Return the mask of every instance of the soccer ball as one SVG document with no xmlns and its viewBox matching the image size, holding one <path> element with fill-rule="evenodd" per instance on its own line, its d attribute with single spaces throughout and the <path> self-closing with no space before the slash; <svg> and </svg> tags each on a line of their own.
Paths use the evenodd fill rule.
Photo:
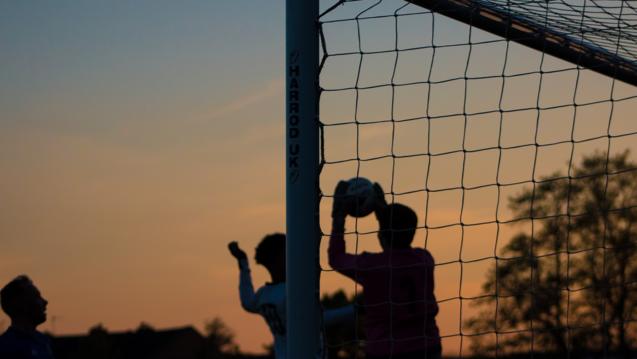
<svg viewBox="0 0 637 359">
<path fill-rule="evenodd" d="M 345 202 L 346 213 L 354 217 L 363 217 L 368 215 L 373 212 L 376 200 L 376 195 L 373 184 L 370 180 L 362 177 L 356 177 L 347 181 L 348 185 L 347 191 L 344 198 Z"/>
</svg>

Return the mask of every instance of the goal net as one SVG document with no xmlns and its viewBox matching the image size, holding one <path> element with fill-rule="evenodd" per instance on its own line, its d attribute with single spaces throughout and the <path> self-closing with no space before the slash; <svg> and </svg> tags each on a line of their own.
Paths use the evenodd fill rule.
<svg viewBox="0 0 637 359">
<path fill-rule="evenodd" d="M 634 351 L 637 334 L 637 215 L 637 70 L 637 5 L 630 1 L 580 0 L 540 1 L 506 0 L 360 0 L 352 1 L 321 1 L 317 22 L 319 51 L 320 207 L 320 282 L 322 294 L 344 289 L 348 296 L 365 295 L 363 288 L 331 269 L 327 259 L 333 192 L 339 180 L 360 176 L 382 184 L 388 201 L 408 205 L 419 215 L 414 247 L 426 248 L 435 258 L 435 294 L 439 310 L 436 317 L 444 355 L 453 357 L 564 354 L 576 357 L 583 353 L 612 357 Z M 345 239 L 348 253 L 381 252 L 374 215 L 347 221 Z M 354 357 L 365 350 L 364 309 L 349 335 L 328 335 L 328 349 L 334 355 Z M 365 300 L 356 301 L 357 308 L 365 309 Z"/>
</svg>

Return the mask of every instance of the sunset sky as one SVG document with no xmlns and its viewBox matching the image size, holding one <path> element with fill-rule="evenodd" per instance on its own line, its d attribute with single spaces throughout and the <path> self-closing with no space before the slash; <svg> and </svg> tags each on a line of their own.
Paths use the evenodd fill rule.
<svg viewBox="0 0 637 359">
<path fill-rule="evenodd" d="M 219 315 L 237 332 L 237 340 L 245 350 L 258 351 L 270 338 L 262 319 L 243 312 L 238 303 L 236 265 L 225 250 L 226 242 L 237 239 L 250 253 L 263 234 L 284 230 L 282 90 L 284 29 L 283 2 L 233 1 L 152 1 L 129 2 L 27 1 L 0 3 L 0 206 L 0 283 L 22 273 L 30 275 L 49 300 L 49 318 L 55 316 L 55 334 L 80 333 L 101 322 L 110 330 L 134 329 L 143 320 L 158 328 L 193 324 L 200 328 L 205 321 Z M 265 272 L 255 267 L 255 283 L 264 283 Z M 53 330 L 51 319 L 42 328 Z"/>
<path fill-rule="evenodd" d="M 284 230 L 284 1 L 217 0 L 57 1 L 0 1 L 0 284 L 20 274 L 29 274 L 49 301 L 49 321 L 40 328 L 58 334 L 81 334 L 100 322 L 110 331 L 134 329 L 143 321 L 157 328 L 192 325 L 202 330 L 204 322 L 219 315 L 236 333 L 236 341 L 245 351 L 258 352 L 272 339 L 262 318 L 243 312 L 238 301 L 238 270 L 225 245 L 238 240 L 252 258 L 254 248 L 264 234 Z M 423 132 L 422 122 L 403 128 L 405 141 L 396 143 L 397 151 L 421 151 L 424 136 L 430 135 L 432 152 L 443 152 L 462 143 L 463 118 L 432 122 L 432 133 Z M 424 188 L 424 158 L 399 163 L 400 180 L 391 179 L 385 163 L 367 163 L 361 173 L 398 192 Z M 575 136 L 586 138 L 606 134 L 610 108 L 602 105 L 581 110 Z M 470 123 L 465 146 L 491 146 L 497 142 L 497 119 L 485 117 Z M 362 129 L 359 148 L 363 157 L 387 152 L 389 127 Z M 454 233 L 433 233 L 428 246 L 439 262 L 458 260 L 460 250 Z M 328 160 L 352 156 L 351 129 L 327 129 Z M 429 186 L 451 186 L 461 175 L 459 157 L 434 163 Z M 494 255 L 492 227 L 467 235 L 464 252 L 476 257 Z M 536 115 L 520 113 L 508 128 L 510 145 L 529 142 Z M 553 142 L 552 135 L 570 137 L 570 124 L 555 120 L 574 116 L 567 113 L 550 113 L 545 118 L 539 141 Z M 439 299 L 458 295 L 458 265 L 440 268 L 437 292 Z M 616 105 L 612 129 L 617 135 L 637 130 L 632 117 L 635 101 Z M 491 193 L 481 193 L 465 209 L 465 221 L 493 220 L 493 205 L 484 201 Z M 543 100 L 572 101 L 574 89 L 562 78 L 547 78 Z M 438 208 L 433 200 L 428 224 L 441 225 L 457 217 L 457 206 L 441 196 Z M 356 175 L 356 167 L 335 165 L 326 166 L 322 181 L 323 190 L 330 191 L 338 180 Z M 580 80 L 590 86 L 587 101 L 609 98 L 610 81 L 589 73 Z M 561 147 L 546 153 L 537 171 L 545 175 L 563 167 L 568 155 Z M 509 165 L 500 175 L 512 181 L 528 170 L 528 152 L 508 156 Z M 463 295 L 478 294 L 486 268 L 464 270 Z M 336 106 L 323 111 L 327 124 L 347 115 L 346 96 L 331 98 L 328 93 L 323 100 Z M 420 89 L 414 88 L 397 117 L 423 114 Z M 463 71 L 466 63 L 457 53 L 442 54 L 440 74 Z M 323 274 L 323 292 L 343 288 L 353 293 L 354 284 L 331 272 Z M 480 184 L 486 171 L 494 157 L 477 158 L 464 179 Z M 324 87 L 338 86 L 348 62 L 328 63 Z M 442 306 L 440 320 L 447 333 L 457 332 L 457 307 Z M 465 87 L 453 89 L 436 103 L 441 114 L 463 104 L 457 97 Z M 519 64 L 537 67 L 538 54 L 517 48 L 510 57 Z M 485 102 L 497 107 L 498 100 L 479 88 L 467 106 L 477 111 Z M 537 100 L 536 87 L 526 92 L 508 93 L 504 105 Z M 382 94 L 374 94 L 368 109 L 361 105 L 359 111 L 382 116 Z M 473 55 L 478 64 L 501 71 L 504 64 L 491 62 L 477 47 Z M 252 264 L 255 284 L 260 285 L 268 279 L 263 269 Z M 633 147 L 633 136 L 615 141 L 615 151 Z M 576 148 L 576 157 L 606 145 L 602 142 Z M 615 96 L 634 96 L 634 88 L 619 84 Z M 373 236 L 359 248 L 380 250 Z M 452 32 L 463 28 L 443 21 L 436 25 Z M 421 212 L 421 197 L 403 198 Z M 359 230 L 374 230 L 374 222 L 365 218 Z M 369 84 L 384 75 L 370 67 Z M 0 330 L 8 325 L 8 318 L 0 314 Z M 323 201 L 322 214 L 329 213 L 330 200 Z M 424 233 L 418 233 L 417 244 L 423 246 Z M 329 217 L 323 214 L 322 223 L 326 232 Z M 499 95 L 495 84 L 482 84 Z"/>
</svg>

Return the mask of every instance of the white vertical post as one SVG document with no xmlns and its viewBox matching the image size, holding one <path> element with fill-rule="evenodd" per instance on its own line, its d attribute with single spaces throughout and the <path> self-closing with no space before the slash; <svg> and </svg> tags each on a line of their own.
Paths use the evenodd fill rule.
<svg viewBox="0 0 637 359">
<path fill-rule="evenodd" d="M 318 181 L 319 147 L 318 112 L 318 73 L 319 63 L 317 22 L 319 7 L 318 0 L 286 0 L 286 7 L 286 196 L 287 250 L 287 358 L 302 359 L 313 359 L 320 347 L 320 325 L 318 255 L 318 245 L 320 239 L 318 217 Z"/>
</svg>

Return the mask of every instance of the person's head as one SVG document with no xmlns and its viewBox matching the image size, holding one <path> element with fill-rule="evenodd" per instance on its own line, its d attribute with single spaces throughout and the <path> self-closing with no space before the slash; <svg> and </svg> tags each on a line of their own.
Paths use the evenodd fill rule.
<svg viewBox="0 0 637 359">
<path fill-rule="evenodd" d="M 25 275 L 20 275 L 11 281 L 0 290 L 0 303 L 4 312 L 11 318 L 12 322 L 19 322 L 34 327 L 46 321 L 46 308 L 48 301 L 43 298 L 39 290 L 35 286 L 29 277 Z"/>
<path fill-rule="evenodd" d="M 392 249 L 402 249 L 410 247 L 414 237 L 418 221 L 416 213 L 410 207 L 397 203 L 386 205 L 384 209 L 377 212 L 377 216 L 379 223 L 379 227 L 378 237 L 383 250 Z"/>
<path fill-rule="evenodd" d="M 255 262 L 266 267 L 271 274 L 275 277 L 275 273 L 279 275 L 284 275 L 285 271 L 285 260 L 286 238 L 285 234 L 279 233 L 274 233 L 265 236 L 257 246 L 255 252 Z"/>
</svg>

